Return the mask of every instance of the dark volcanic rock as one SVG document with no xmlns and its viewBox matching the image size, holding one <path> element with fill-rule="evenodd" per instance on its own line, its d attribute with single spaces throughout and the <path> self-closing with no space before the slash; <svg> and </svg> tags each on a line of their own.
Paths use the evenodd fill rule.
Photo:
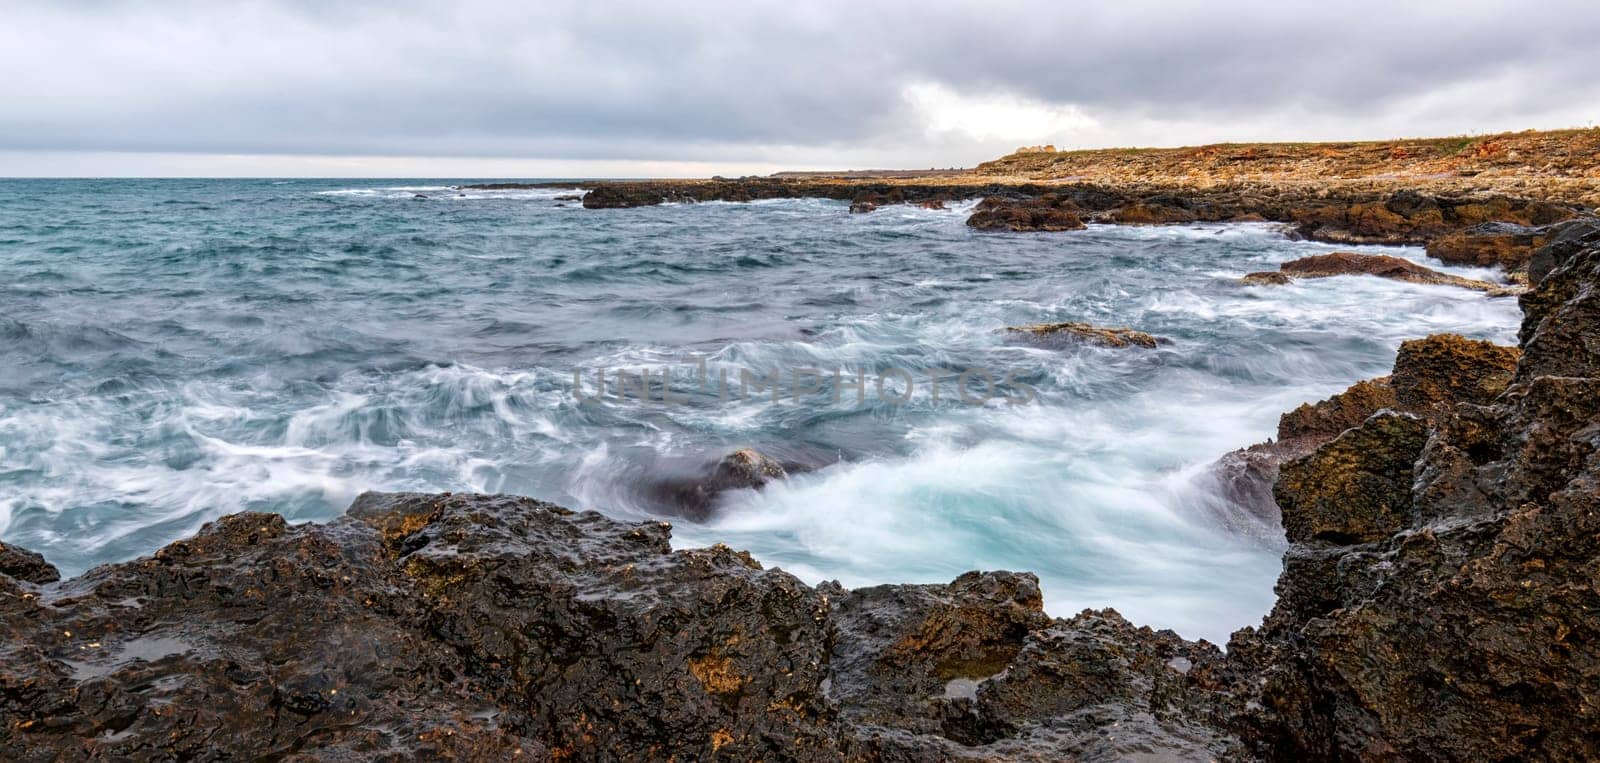
<svg viewBox="0 0 1600 763">
<path fill-rule="evenodd" d="M 654 477 L 647 484 L 647 497 L 661 512 L 702 522 L 713 514 L 719 496 L 726 492 L 742 489 L 760 489 L 773 480 L 784 479 L 792 472 L 810 471 L 810 465 L 794 462 L 784 463 L 750 448 L 742 448 L 713 461 L 694 466 L 688 473 Z"/>
<path fill-rule="evenodd" d="M 528 499 L 503 496 L 366 494 L 339 521 L 291 527 L 277 514 L 232 514 L 149 558 L 97 568 L 77 579 L 34 586 L 0 574 L 0 760 L 311 758 L 323 759 L 622 760 L 1059 759 L 1062 754 L 1217 756 L 1237 747 L 1228 733 L 1205 724 L 1219 706 L 1217 649 L 1131 626 L 1110 611 L 1054 621 L 1041 612 L 1037 580 L 1022 573 L 969 573 L 950 585 L 888 586 L 851 592 L 829 584 L 816 590 L 724 546 L 672 552 L 665 523 L 622 523 Z"/>
<path fill-rule="evenodd" d="M 1571 257 L 1587 249 L 1600 247 L 1600 221 L 1592 218 L 1570 221 L 1554 226 L 1548 232 L 1546 242 L 1530 256 L 1528 267 L 1529 282 L 1536 286 L 1554 268 Z"/>
<path fill-rule="evenodd" d="M 1594 575 L 1600 555 L 1600 381 L 1590 348 L 1600 296 L 1600 249 L 1572 252 L 1526 299 L 1523 355 L 1512 384 L 1495 398 L 1478 382 L 1428 387 L 1476 399 L 1435 410 L 1414 465 L 1405 466 L 1418 441 L 1415 423 L 1382 413 L 1358 429 L 1364 447 L 1351 449 L 1348 433 L 1309 458 L 1349 464 L 1375 479 L 1302 480 L 1286 487 L 1311 490 L 1284 506 L 1285 524 L 1299 540 L 1286 556 L 1278 604 L 1261 629 L 1242 630 L 1230 643 L 1228 668 L 1247 690 L 1236 707 L 1242 736 L 1259 755 L 1281 759 L 1591 760 L 1600 755 L 1600 629 L 1600 589 Z M 1430 362 L 1428 353 L 1414 353 L 1413 362 Z"/>
<path fill-rule="evenodd" d="M 1079 215 L 1081 209 L 1070 199 L 1054 194 L 1049 194 L 1040 197 L 1027 199 L 1012 199 L 1001 197 L 990 197 L 983 200 L 967 220 L 967 225 L 978 230 L 1047 231 L 1077 230 L 1086 227 Z"/>
<path fill-rule="evenodd" d="M 0 543 L 0 575 L 9 576 L 17 580 L 29 583 L 42 584 L 59 580 L 59 572 L 40 555 L 27 549 Z"/>
</svg>

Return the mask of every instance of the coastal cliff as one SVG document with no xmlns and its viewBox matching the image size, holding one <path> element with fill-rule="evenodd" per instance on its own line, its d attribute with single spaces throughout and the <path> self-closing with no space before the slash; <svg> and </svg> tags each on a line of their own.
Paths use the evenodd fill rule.
<svg viewBox="0 0 1600 763">
<path fill-rule="evenodd" d="M 1289 542 L 1275 608 L 1261 626 L 1237 632 L 1226 649 L 1133 625 L 1109 609 L 1056 619 L 1044 614 L 1037 580 L 1027 573 L 971 572 L 943 585 L 811 586 L 727 547 L 672 551 L 666 523 L 626 523 L 514 496 L 366 494 L 333 523 L 290 525 L 276 514 L 233 514 L 148 557 L 63 580 L 38 554 L 0 545 L 0 756 L 7 760 L 305 758 L 921 760 L 1114 759 L 1137 755 L 1233 759 L 1592 759 L 1600 755 L 1600 581 L 1600 249 L 1594 224 L 1573 223 L 1532 255 L 1520 351 L 1443 336 L 1407 347 L 1392 376 L 1285 417 L 1284 430 L 1311 438 L 1282 456 L 1273 486 Z"/>
</svg>

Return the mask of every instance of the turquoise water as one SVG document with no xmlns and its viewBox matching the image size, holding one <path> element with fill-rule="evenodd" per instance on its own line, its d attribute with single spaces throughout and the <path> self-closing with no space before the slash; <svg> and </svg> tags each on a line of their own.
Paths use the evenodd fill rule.
<svg viewBox="0 0 1600 763">
<path fill-rule="evenodd" d="M 225 513 L 275 511 L 295 520 L 329 519 L 364 489 L 508 491 L 633 519 L 670 513 L 652 482 L 746 445 L 814 469 L 764 490 L 728 493 L 708 520 L 674 519 L 679 546 L 726 542 L 808 579 L 866 583 L 943 581 L 971 568 L 1031 569 L 1040 575 L 1052 614 L 1112 605 L 1136 621 L 1219 640 L 1269 609 L 1281 545 L 1276 531 L 1218 497 L 1203 468 L 1223 452 L 1270 436 L 1280 412 L 1388 370 L 1400 340 L 1445 330 L 1509 343 L 1519 317 L 1515 302 L 1460 290 L 1345 277 L 1281 287 L 1240 287 L 1237 276 L 1333 246 L 1291 241 L 1271 226 L 1098 227 L 1065 234 L 978 234 L 964 227 L 965 208 L 937 211 L 894 207 L 852 216 L 844 203 L 813 199 L 588 211 L 553 191 L 453 192 L 446 181 L 0 181 L 0 538 L 39 550 L 68 573 L 150 552 Z M 719 399 L 689 385 L 699 361 L 714 372 L 906 368 L 920 386 L 907 404 L 806 394 L 801 400 Z M 1153 352 L 1026 344 L 997 330 L 1009 324 L 1067 320 L 1134 326 L 1173 340 Z M 572 372 L 625 369 L 666 367 L 692 392 L 684 403 L 632 400 L 579 404 Z M 922 376 L 934 368 L 989 368 L 1036 390 L 1032 404 L 961 402 L 951 378 L 935 403 Z M 1419 249 L 1368 248 L 1424 261 Z"/>
</svg>

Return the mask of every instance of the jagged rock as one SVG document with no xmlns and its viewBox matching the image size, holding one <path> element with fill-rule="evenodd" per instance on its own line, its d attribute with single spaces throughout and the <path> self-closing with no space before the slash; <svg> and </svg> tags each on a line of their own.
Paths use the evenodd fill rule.
<svg viewBox="0 0 1600 763">
<path fill-rule="evenodd" d="M 53 582 L 60 579 L 59 572 L 39 554 L 16 546 L 0 543 L 0 575 L 9 576 L 20 581 L 37 584 Z"/>
<path fill-rule="evenodd" d="M 1118 759 L 1133 755 L 1189 759 L 1222 757 L 1237 750 L 1236 741 L 1205 721 L 1214 711 L 1221 653 L 1211 644 L 1187 642 L 1170 632 L 1134 627 L 1112 610 L 1086 611 L 1073 618 L 1053 620 L 1043 614 L 1036 578 L 1025 573 L 968 573 L 947 586 L 883 586 L 846 592 L 833 586 L 838 632 L 830 694 L 840 703 L 842 716 L 869 742 L 861 747 L 868 757 L 897 760 L 1055 760 L 1075 758 Z"/>
<path fill-rule="evenodd" d="M 832 583 L 815 589 L 725 547 L 672 551 L 665 523 L 623 523 L 516 496 L 365 494 L 334 523 L 291 526 L 277 514 L 230 515 L 148 558 L 97 568 L 76 579 L 27 588 L 0 574 L 0 759 L 230 759 L 240 757 L 341 759 L 622 760 L 1058 759 L 1063 755 L 1157 754 L 1218 757 L 1238 748 L 1232 736 L 1208 723 L 1219 707 L 1220 652 L 1213 646 L 1131 626 L 1109 610 L 1056 621 L 1043 614 L 1036 578 L 1024 573 L 970 573 L 947 585 L 886 586 L 849 592 Z"/>
<path fill-rule="evenodd" d="M 1005 328 L 1007 332 L 1045 339 L 1066 339 L 1114 348 L 1135 347 L 1154 348 L 1169 341 L 1134 329 L 1098 327 L 1079 322 L 1029 324 Z"/>
<path fill-rule="evenodd" d="M 1520 299 L 1525 316 L 1520 335 L 1524 350 L 1524 359 L 1517 372 L 1517 380 L 1522 383 L 1545 375 L 1580 377 L 1600 376 L 1600 303 L 1600 229 L 1587 229 L 1576 226 L 1557 236 L 1540 252 L 1550 263 L 1551 271 L 1540 280 L 1535 288 Z M 1577 249 L 1577 242 L 1595 240 L 1595 244 Z"/>
<path fill-rule="evenodd" d="M 1244 629 L 1230 641 L 1228 671 L 1246 690 L 1234 706 L 1234 719 L 1255 754 L 1276 759 L 1590 760 L 1600 753 L 1600 653 L 1592 646 L 1600 642 L 1600 590 L 1594 583 L 1600 548 L 1600 385 L 1584 342 L 1594 331 L 1600 281 L 1596 248 L 1570 252 L 1524 300 L 1523 353 L 1512 385 L 1484 405 L 1494 385 L 1443 385 L 1436 389 L 1477 398 L 1401 425 L 1398 414 L 1381 414 L 1308 458 L 1345 458 L 1389 479 L 1280 482 L 1287 489 L 1310 488 L 1317 502 L 1286 502 L 1283 518 L 1292 538 L 1317 538 L 1324 508 L 1336 519 L 1331 537 L 1297 541 L 1286 555 L 1279 602 L 1260 629 Z M 1369 521 L 1352 530 L 1341 518 L 1376 498 L 1388 508 L 1410 502 L 1395 532 L 1385 534 Z M 1424 421 L 1430 431 L 1404 486 L 1399 479 L 1415 438 L 1412 424 Z M 1360 456 L 1343 440 L 1387 418 Z M 1432 353 L 1414 353 L 1413 362 L 1429 362 Z M 1392 510 L 1376 514 L 1393 528 Z M 1500 359 L 1484 364 L 1492 377 Z"/>
<path fill-rule="evenodd" d="M 1079 214 L 1080 208 L 1069 198 L 1054 194 L 1048 194 L 1037 198 L 1017 199 L 998 197 L 989 197 L 982 200 L 967 221 L 967 225 L 978 230 L 1053 231 L 1077 230 L 1086 227 Z"/>
<path fill-rule="evenodd" d="M 1427 439 L 1428 430 L 1423 419 L 1403 413 L 1377 413 L 1360 427 L 1346 431 L 1311 454 L 1282 464 L 1274 490 L 1290 542 L 1324 541 L 1345 545 L 1374 541 L 1387 537 L 1402 528 L 1409 512 L 1413 468 Z"/>
<path fill-rule="evenodd" d="M 1401 343 L 1390 382 L 1397 407 L 1415 413 L 1427 413 L 1442 407 L 1448 408 L 1460 403 L 1487 404 L 1504 391 L 1512 379 L 1521 353 L 1518 348 L 1501 346 L 1485 341 L 1467 339 L 1458 335 L 1444 334 Z"/>
<path fill-rule="evenodd" d="M 1332 439 L 1344 431 L 1359 426 L 1380 409 L 1396 407 L 1398 400 L 1389 376 L 1358 382 L 1343 392 L 1316 403 L 1304 404 L 1280 417 L 1277 432 L 1279 442 L 1313 440 L 1319 445 Z"/>
<path fill-rule="evenodd" d="M 1546 243 L 1531 255 L 1528 264 L 1528 277 L 1530 285 L 1538 285 L 1551 270 L 1571 257 L 1585 250 L 1600 247 L 1600 220 L 1585 218 L 1566 222 L 1553 226 L 1548 230 Z"/>
<path fill-rule="evenodd" d="M 713 461 L 690 465 L 688 469 L 661 464 L 664 473 L 653 475 L 644 487 L 647 500 L 663 513 L 702 522 L 713 514 L 720 496 L 729 491 L 744 489 L 760 489 L 773 480 L 784 479 L 792 472 L 809 470 L 809 465 L 796 462 L 785 463 L 750 448 L 741 448 Z"/>
</svg>

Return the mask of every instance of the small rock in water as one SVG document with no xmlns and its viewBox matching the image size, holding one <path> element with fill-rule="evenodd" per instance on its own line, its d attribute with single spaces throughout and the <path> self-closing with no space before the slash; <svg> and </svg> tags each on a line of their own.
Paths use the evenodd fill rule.
<svg viewBox="0 0 1600 763">
<path fill-rule="evenodd" d="M 1106 347 L 1120 348 L 1136 346 L 1151 349 L 1171 341 L 1144 332 L 1122 327 L 1097 327 L 1083 322 L 1061 322 L 1031 324 L 1009 327 L 1004 331 L 1048 339 L 1063 338 L 1078 340 Z"/>
</svg>

